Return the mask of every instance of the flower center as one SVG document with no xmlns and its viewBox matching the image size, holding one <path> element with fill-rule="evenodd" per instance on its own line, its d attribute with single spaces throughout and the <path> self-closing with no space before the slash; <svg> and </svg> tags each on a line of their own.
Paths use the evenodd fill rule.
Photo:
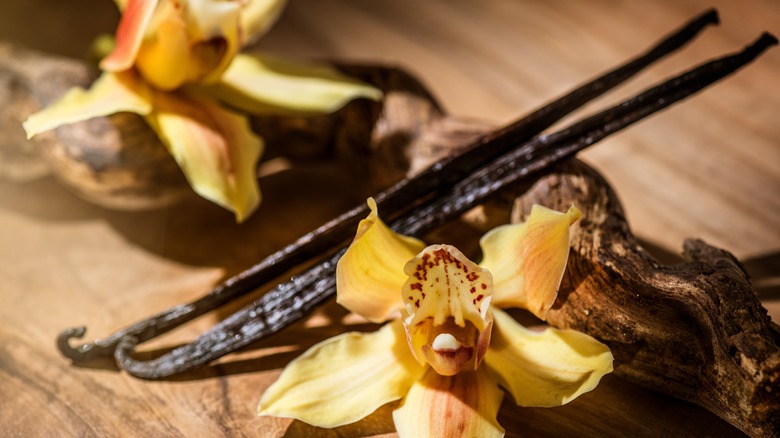
<svg viewBox="0 0 780 438">
<path fill-rule="evenodd" d="M 439 352 L 457 350 L 461 345 L 459 341 L 452 335 L 448 333 L 442 333 L 437 336 L 434 340 L 431 347 L 435 352 Z"/>
<path fill-rule="evenodd" d="M 422 332 L 427 336 L 427 340 L 421 347 L 422 358 L 439 374 L 449 376 L 456 374 L 463 369 L 475 370 L 478 365 L 478 355 L 475 354 L 477 341 L 479 333 L 475 326 L 467 322 L 464 328 L 456 325 L 453 318 L 448 318 L 444 325 L 436 326 L 430 318 L 423 323 L 429 327 L 421 327 Z"/>
<path fill-rule="evenodd" d="M 493 286 L 491 274 L 472 262 L 454 247 L 446 245 L 434 245 L 426 248 L 406 265 L 404 271 L 409 277 L 402 290 L 407 316 L 404 321 L 411 350 L 418 362 L 430 364 L 437 373 L 447 376 L 455 375 L 462 370 L 476 370 L 487 349 L 492 325 L 492 317 L 488 311 Z"/>
</svg>

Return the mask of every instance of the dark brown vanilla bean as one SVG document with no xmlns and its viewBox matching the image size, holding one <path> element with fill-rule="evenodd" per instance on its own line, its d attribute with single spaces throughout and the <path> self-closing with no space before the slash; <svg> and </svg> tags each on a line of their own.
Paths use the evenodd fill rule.
<svg viewBox="0 0 780 438">
<path fill-rule="evenodd" d="M 382 210 L 399 216 L 416 200 L 436 191 L 445 189 L 509 150 L 527 141 L 571 112 L 626 80 L 654 62 L 678 49 L 695 37 L 705 26 L 718 23 L 717 11 L 709 10 L 693 20 L 642 55 L 581 86 L 523 118 L 503 128 L 483 136 L 457 153 L 435 164 L 417 176 L 399 183 L 374 197 Z M 76 362 L 112 353 L 120 339 L 130 336 L 142 342 L 160 335 L 253 290 L 301 263 L 322 254 L 351 237 L 358 221 L 368 214 L 366 206 L 362 205 L 329 222 L 241 273 L 227 280 L 196 301 L 174 307 L 93 342 L 75 347 L 70 346 L 70 338 L 82 338 L 87 328 L 79 327 L 65 330 L 58 336 L 58 347 L 63 354 Z"/>
<path fill-rule="evenodd" d="M 411 213 L 393 222 L 391 226 L 398 232 L 420 236 L 483 201 L 502 188 L 516 183 L 572 156 L 579 151 L 636 122 L 692 95 L 746 65 L 770 46 L 777 44 L 777 38 L 764 33 L 757 41 L 737 54 L 711 61 L 667 81 L 617 105 L 550 135 L 539 136 L 477 171 L 425 205 L 416 207 Z M 136 361 L 130 356 L 136 343 L 132 338 L 124 338 L 116 350 L 115 356 L 119 365 L 133 375 L 148 379 L 157 379 L 198 367 L 270 334 L 297 320 L 335 293 L 335 275 L 336 263 L 345 250 L 342 249 L 288 282 L 281 284 L 249 306 L 237 312 L 188 345 L 182 346 L 152 361 Z"/>
</svg>

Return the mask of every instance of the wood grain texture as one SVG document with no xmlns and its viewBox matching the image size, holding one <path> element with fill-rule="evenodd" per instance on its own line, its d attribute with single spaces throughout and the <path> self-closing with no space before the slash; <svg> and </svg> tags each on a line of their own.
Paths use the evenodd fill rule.
<svg viewBox="0 0 780 438">
<path fill-rule="evenodd" d="M 287 330 L 196 373 L 161 382 L 140 381 L 117 372 L 109 361 L 74 368 L 57 354 L 53 341 L 59 329 L 86 322 L 89 337 L 99 336 L 165 307 L 197 297 L 226 275 L 233 274 L 360 201 L 359 191 L 334 164 L 306 163 L 261 178 L 265 203 L 251 220 L 238 227 L 229 213 L 193 196 L 168 209 L 133 213 L 108 211 L 78 199 L 49 176 L 22 183 L 0 180 L 0 409 L 0 436 L 344 436 L 393 434 L 387 408 L 361 423 L 333 431 L 316 431 L 301 423 L 253 416 L 260 395 L 284 365 L 310 345 L 346 329 L 373 329 L 332 304 Z M 710 6 L 718 6 L 724 24 L 708 31 L 689 47 L 645 73 L 630 84 L 589 107 L 604 105 L 704 59 L 740 48 L 766 29 L 780 35 L 780 8 L 774 0 L 659 2 L 619 1 L 429 1 L 292 0 L 278 25 L 254 48 L 305 58 L 334 58 L 399 64 L 419 77 L 452 115 L 505 123 L 647 47 L 671 29 Z M 633 229 L 647 247 L 673 261 L 686 237 L 697 237 L 734 253 L 745 266 L 775 321 L 780 318 L 780 111 L 780 51 L 775 49 L 745 70 L 702 94 L 583 153 L 582 158 L 606 176 L 616 189 Z M 511 436 L 740 436 L 739 432 L 700 408 L 634 386 L 611 375 L 595 391 L 560 409 L 519 409 L 505 403 L 499 419 Z M 83 54 L 95 33 L 112 29 L 117 18 L 111 2 L 32 0 L 0 3 L 0 37 L 73 57 Z M 152 356 L 188 340 L 238 307 L 238 302 L 142 348 Z"/>
</svg>

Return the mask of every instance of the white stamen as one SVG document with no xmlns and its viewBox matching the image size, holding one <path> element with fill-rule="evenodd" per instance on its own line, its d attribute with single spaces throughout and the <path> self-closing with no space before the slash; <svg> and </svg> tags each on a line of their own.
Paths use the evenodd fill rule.
<svg viewBox="0 0 780 438">
<path fill-rule="evenodd" d="M 444 333 L 437 335 L 432 344 L 432 348 L 434 351 L 449 350 L 457 350 L 461 345 L 459 341 L 452 335 L 448 333 Z"/>
</svg>

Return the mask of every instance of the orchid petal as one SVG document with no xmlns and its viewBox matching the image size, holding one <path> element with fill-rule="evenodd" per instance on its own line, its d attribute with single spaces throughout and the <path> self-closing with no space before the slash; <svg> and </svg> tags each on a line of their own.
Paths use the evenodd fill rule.
<svg viewBox="0 0 780 438">
<path fill-rule="evenodd" d="M 490 272 L 481 268 L 471 261 L 456 248 L 448 245 L 434 245 L 426 248 L 404 266 L 404 272 L 408 277 L 401 294 L 408 315 L 404 323 L 407 329 L 412 350 L 420 363 L 429 362 L 439 374 L 450 375 L 458 372 L 468 364 L 475 370 L 482 358 L 478 353 L 481 336 L 489 324 L 488 312 L 492 293 L 492 277 Z M 434 341 L 443 335 L 453 337 L 457 346 L 452 348 L 436 349 Z M 488 332 L 485 340 L 484 345 L 490 337 Z"/>
<path fill-rule="evenodd" d="M 373 322 L 381 322 L 387 320 L 393 312 L 402 307 L 401 289 L 407 278 L 403 271 L 404 264 L 415 256 L 425 245 L 416 239 L 395 233 L 379 218 L 376 202 L 371 198 L 367 201 L 371 211 L 368 217 L 360 222 L 355 238 L 337 266 L 337 300 L 341 305 Z"/>
<path fill-rule="evenodd" d="M 286 0 L 248 0 L 244 5 L 241 12 L 241 28 L 245 36 L 245 44 L 252 42 L 265 33 L 276 21 L 280 15 L 286 4 Z"/>
<path fill-rule="evenodd" d="M 152 109 L 149 92 L 145 86 L 132 71 L 116 73 L 104 73 L 94 82 L 89 90 L 78 88 L 72 88 L 58 101 L 44 109 L 30 116 L 23 125 L 29 139 L 37 134 L 57 127 L 64 124 L 73 123 L 97 117 L 124 111 L 145 115 L 149 114 Z"/>
<path fill-rule="evenodd" d="M 113 51 L 101 61 L 100 66 L 102 70 L 115 72 L 129 69 L 133 65 L 145 35 L 146 30 L 157 6 L 159 0 L 128 0 L 118 5 L 123 11 L 116 33 L 116 43 Z"/>
<path fill-rule="evenodd" d="M 613 370 L 613 357 L 606 346 L 586 334 L 572 330 L 559 330 L 549 326 L 540 332 L 527 329 L 514 321 L 511 316 L 500 310 L 493 308 L 494 326 L 491 343 L 485 358 L 485 363 L 490 371 L 495 374 L 500 384 L 509 391 L 518 405 L 528 407 L 551 407 L 565 404 L 582 394 L 594 389 L 602 377 Z"/>
<path fill-rule="evenodd" d="M 256 174 L 256 165 L 263 147 L 262 140 L 251 131 L 247 120 L 239 115 L 227 110 L 208 100 L 177 93 L 155 93 L 154 112 L 146 118 L 179 164 L 193 189 L 202 196 L 234 212 L 238 222 L 243 221 L 259 205 L 260 197 Z"/>
<path fill-rule="evenodd" d="M 287 366 L 277 381 L 266 390 L 261 399 L 258 410 L 259 415 L 294 418 L 319 427 L 334 427 L 355 422 L 369 415 L 380 406 L 403 397 L 415 381 L 422 377 L 425 369 L 416 363 L 409 352 L 401 323 L 397 320 L 383 326 L 379 331 L 372 333 L 346 333 L 317 344 Z"/>
<path fill-rule="evenodd" d="M 238 54 L 218 82 L 202 90 L 232 106 L 253 114 L 269 114 L 330 113 L 340 108 L 351 100 L 362 97 L 379 101 L 382 95 L 381 91 L 369 85 L 364 84 L 340 73 L 329 66 L 298 63 L 265 56 L 261 57 Z"/>
<path fill-rule="evenodd" d="M 545 320 L 547 312 L 554 303 L 567 262 L 569 251 L 569 228 L 580 216 L 580 212 L 573 206 L 565 213 L 560 213 L 535 204 L 527 221 L 520 224 L 507 225 L 496 228 L 487 233 L 480 241 L 484 256 L 481 266 L 491 271 L 494 281 L 493 305 L 499 307 L 519 307 L 526 308 L 540 318 Z"/>
<path fill-rule="evenodd" d="M 431 370 L 425 374 L 422 380 L 415 383 L 412 387 L 399 408 L 392 413 L 396 429 L 400 437 L 502 437 L 504 433 L 496 418 L 504 394 L 495 382 L 481 369 L 475 372 L 465 372 L 448 377 L 442 376 Z"/>
<path fill-rule="evenodd" d="M 192 40 L 190 72 L 188 80 L 194 82 L 208 83 L 217 80 L 233 60 L 241 45 L 239 27 L 242 8 L 241 2 L 237 1 L 211 0 L 188 0 L 187 21 L 190 31 L 189 35 Z"/>
<path fill-rule="evenodd" d="M 190 77 L 191 63 L 190 42 L 185 18 L 174 2 L 164 1 L 160 5 L 154 19 L 152 37 L 146 39 L 139 49 L 136 58 L 135 66 L 149 83 L 162 90 L 172 90 L 180 87 Z"/>
</svg>

